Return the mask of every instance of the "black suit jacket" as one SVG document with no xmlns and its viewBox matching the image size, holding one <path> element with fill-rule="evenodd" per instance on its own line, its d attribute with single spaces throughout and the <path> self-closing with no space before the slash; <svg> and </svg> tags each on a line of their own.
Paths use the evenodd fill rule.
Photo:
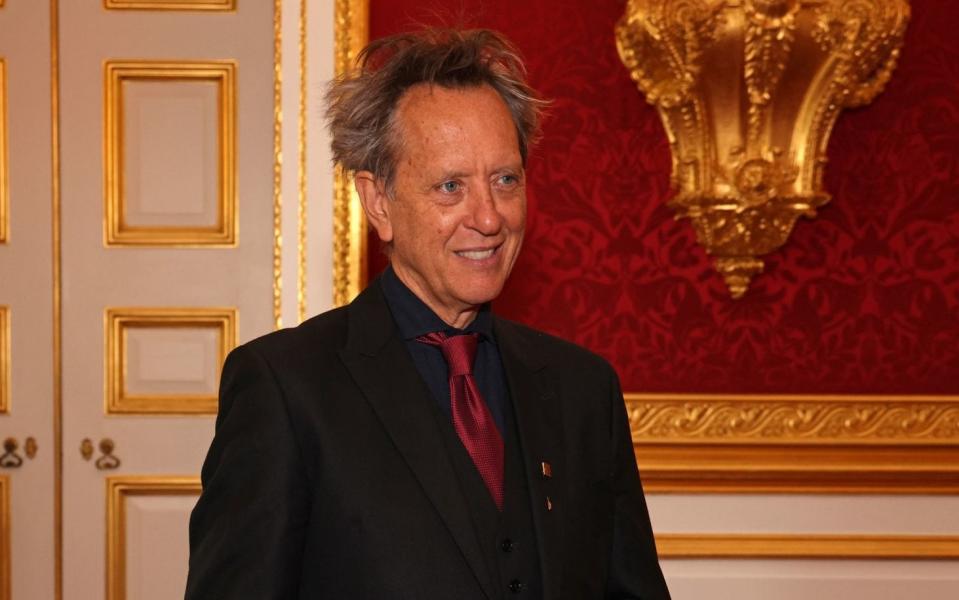
<svg viewBox="0 0 959 600">
<path fill-rule="evenodd" d="M 395 328 L 379 285 L 373 284 L 349 306 L 325 313 L 294 328 L 271 333 L 234 350 L 224 364 L 215 437 L 202 470 L 203 491 L 190 521 L 190 567 L 186 596 L 190 600 L 249 598 L 488 600 L 505 596 L 484 557 L 436 420 L 440 414 Z M 581 348 L 506 320 L 495 319 L 494 330 L 507 377 L 528 478 L 546 600 L 633 598 L 656 600 L 669 598 L 659 567 L 617 377 L 605 361 Z M 550 462 L 552 478 L 542 477 L 541 462 Z"/>
</svg>

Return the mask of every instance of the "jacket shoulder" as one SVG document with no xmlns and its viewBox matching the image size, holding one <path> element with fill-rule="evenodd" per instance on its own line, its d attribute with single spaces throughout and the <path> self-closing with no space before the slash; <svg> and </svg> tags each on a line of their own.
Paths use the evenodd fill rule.
<svg viewBox="0 0 959 600">
<path fill-rule="evenodd" d="M 334 353 L 344 345 L 347 333 L 347 307 L 343 306 L 320 314 L 309 319 L 294 327 L 286 328 L 271 332 L 246 342 L 241 347 L 258 355 L 271 362 L 290 356 L 316 355 L 318 353 Z"/>
</svg>

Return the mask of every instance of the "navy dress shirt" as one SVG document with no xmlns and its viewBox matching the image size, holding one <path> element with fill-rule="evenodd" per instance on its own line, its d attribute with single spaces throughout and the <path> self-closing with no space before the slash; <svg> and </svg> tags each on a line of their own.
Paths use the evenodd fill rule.
<svg viewBox="0 0 959 600">
<path fill-rule="evenodd" d="M 466 333 L 479 333 L 477 352 L 473 372 L 474 378 L 496 424 L 502 436 L 505 429 L 508 394 L 503 367 L 492 329 L 492 317 L 489 304 L 483 305 L 474 320 L 463 330 L 454 328 L 444 322 L 400 280 L 391 267 L 387 267 L 380 279 L 380 283 L 393 318 L 417 369 L 443 412 L 451 419 L 451 404 L 447 363 L 440 348 L 416 341 L 418 337 L 434 332 L 443 332 L 450 336 Z"/>
</svg>

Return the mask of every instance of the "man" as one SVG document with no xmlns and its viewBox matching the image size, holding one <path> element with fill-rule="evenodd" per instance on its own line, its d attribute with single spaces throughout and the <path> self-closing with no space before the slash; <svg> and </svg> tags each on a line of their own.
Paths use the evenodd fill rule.
<svg viewBox="0 0 959 600">
<path fill-rule="evenodd" d="M 216 435 L 202 472 L 204 490 L 190 521 L 191 554 L 187 598 L 455 599 L 534 598 L 576 600 L 606 598 L 664 599 L 669 597 L 659 566 L 616 375 L 605 361 L 581 348 L 491 315 L 489 304 L 500 292 L 521 248 L 526 217 L 525 162 L 541 103 L 525 82 L 522 64 L 508 41 L 489 31 L 430 31 L 378 40 L 363 52 L 360 71 L 331 85 L 328 111 L 335 159 L 352 172 L 369 221 L 387 247 L 391 267 L 349 305 L 236 348 L 224 365 Z"/>
</svg>

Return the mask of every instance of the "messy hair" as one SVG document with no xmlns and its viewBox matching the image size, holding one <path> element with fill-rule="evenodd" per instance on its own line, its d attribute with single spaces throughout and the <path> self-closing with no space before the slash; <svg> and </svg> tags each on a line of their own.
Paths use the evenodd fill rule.
<svg viewBox="0 0 959 600">
<path fill-rule="evenodd" d="M 379 39 L 366 46 L 359 55 L 357 68 L 332 82 L 326 93 L 326 117 L 332 140 L 333 159 L 348 171 L 369 171 L 391 189 L 400 142 L 394 123 L 398 101 L 408 89 L 419 84 L 437 85 L 448 89 L 461 89 L 488 85 L 497 92 L 509 109 L 517 134 L 520 154 L 525 165 L 530 145 L 538 138 L 540 114 L 546 103 L 527 83 L 525 67 L 516 48 L 502 34 L 489 30 L 426 29 Z"/>
</svg>

